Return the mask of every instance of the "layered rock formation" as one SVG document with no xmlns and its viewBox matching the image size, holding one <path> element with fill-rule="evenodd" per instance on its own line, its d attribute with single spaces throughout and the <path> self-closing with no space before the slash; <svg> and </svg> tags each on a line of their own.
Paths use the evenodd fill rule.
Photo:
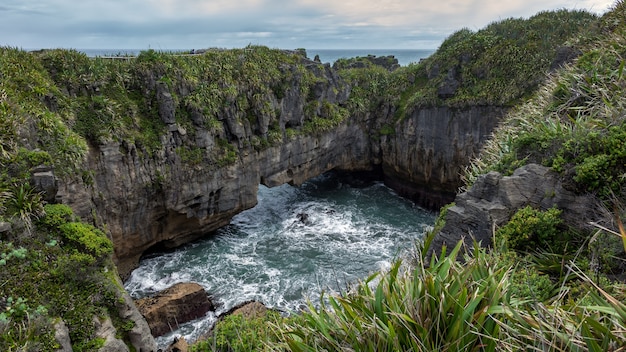
<svg viewBox="0 0 626 352">
<path fill-rule="evenodd" d="M 460 184 L 460 175 L 468 161 L 478 153 L 480 147 L 506 112 L 505 108 L 498 107 L 476 106 L 464 109 L 453 109 L 446 107 L 438 107 L 419 109 L 395 126 L 394 134 L 381 136 L 382 162 L 385 183 L 400 194 L 413 200 L 421 205 L 436 209 L 452 201 Z"/>
<path fill-rule="evenodd" d="M 239 111 L 226 106 L 218 114 L 219 124 L 207 127 L 202 110 L 180 103 L 192 89 L 183 84 L 171 87 L 162 83 L 156 73 L 148 73 L 142 78 L 144 94 L 155 97 L 154 105 L 166 130 L 159 140 L 163 146 L 149 157 L 130 141 L 101 141 L 90 146 L 88 162 L 92 175 L 87 181 L 76 179 L 59 184 L 58 200 L 72 206 L 77 214 L 105 224 L 112 238 L 119 272 L 124 278 L 136 266 L 141 255 L 152 248 L 172 248 L 199 238 L 227 224 L 234 215 L 255 205 L 259 183 L 271 187 L 287 183 L 298 185 L 329 170 L 366 171 L 383 170 L 385 182 L 397 191 L 423 205 L 436 208 L 451 200 L 456 188 L 461 185 L 460 175 L 464 167 L 490 133 L 505 109 L 494 107 L 476 107 L 464 109 L 438 108 L 420 109 L 395 125 L 395 133 L 381 136 L 378 129 L 384 122 L 393 119 L 391 111 L 375 115 L 371 113 L 351 114 L 331 126 L 312 129 L 315 119 L 324 123 L 335 121 L 346 108 L 351 89 L 330 66 L 304 60 L 305 68 L 316 77 L 305 97 L 301 88 L 302 80 L 295 74 L 281 95 L 268 94 L 263 98 L 271 109 L 252 109 L 247 117 Z M 191 117 L 190 124 L 182 125 L 176 116 L 182 112 Z M 272 133 L 280 137 L 265 145 L 258 145 L 259 140 L 268 140 Z M 194 154 L 197 160 L 189 160 Z"/>
<path fill-rule="evenodd" d="M 195 283 L 180 283 L 160 292 L 156 296 L 140 299 L 135 302 L 142 315 L 146 318 L 152 335 L 156 336 L 160 336 L 178 328 L 178 324 L 182 324 L 189 321 L 203 317 L 206 313 L 215 309 L 206 292 L 201 286 Z"/>
</svg>

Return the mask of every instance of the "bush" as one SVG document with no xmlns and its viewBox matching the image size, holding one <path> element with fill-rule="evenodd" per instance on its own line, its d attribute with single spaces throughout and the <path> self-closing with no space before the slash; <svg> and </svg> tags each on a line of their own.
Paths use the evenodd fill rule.
<svg viewBox="0 0 626 352">
<path fill-rule="evenodd" d="M 556 208 L 552 208 L 546 211 L 537 210 L 530 206 L 526 206 L 516 212 L 507 224 L 497 230 L 496 235 L 506 241 L 510 249 L 523 251 L 546 247 L 555 249 L 563 245 L 563 236 L 559 236 L 561 233 L 558 227 L 562 224 L 560 217 L 561 211 Z"/>
<path fill-rule="evenodd" d="M 102 258 L 103 256 L 111 254 L 113 251 L 113 246 L 111 242 L 102 231 L 90 225 L 78 222 L 69 222 L 71 223 L 66 223 L 60 226 L 60 229 L 65 238 L 66 238 L 76 245 L 81 250 L 83 250 L 93 255 L 97 258 Z"/>
<path fill-rule="evenodd" d="M 411 272 L 402 273 L 399 261 L 395 263 L 388 273 L 372 276 L 357 286 L 354 292 L 342 296 L 322 297 L 320 309 L 309 304 L 309 312 L 303 314 L 302 320 L 282 328 L 282 338 L 285 349 L 296 351 L 428 351 L 495 350 L 498 342 L 500 327 L 495 316 L 501 309 L 501 304 L 506 302 L 508 282 L 507 268 L 491 264 L 491 258 L 482 250 L 476 249 L 473 258 L 466 257 L 467 262 L 462 264 L 456 260 L 462 245 L 462 240 L 447 256 L 443 255 L 426 268 L 422 265 Z"/>
<path fill-rule="evenodd" d="M 45 227 L 49 230 L 59 229 L 61 225 L 72 221 L 74 216 L 72 210 L 69 206 L 62 204 L 48 204 L 44 206 L 45 216 L 40 219 L 39 224 Z"/>
</svg>

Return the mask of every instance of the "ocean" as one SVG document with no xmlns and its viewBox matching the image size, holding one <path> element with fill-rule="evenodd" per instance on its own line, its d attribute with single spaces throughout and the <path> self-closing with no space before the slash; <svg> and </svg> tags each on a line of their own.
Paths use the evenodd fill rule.
<svg viewBox="0 0 626 352">
<path fill-rule="evenodd" d="M 436 50 L 432 49 L 306 49 L 307 57 L 313 59 L 317 54 L 322 62 L 331 64 L 341 58 L 350 58 L 360 56 L 366 56 L 370 55 L 381 56 L 393 55 L 398 61 L 401 66 L 406 66 L 412 63 L 416 63 L 432 54 Z M 140 53 L 141 49 L 80 49 L 79 51 L 86 53 L 89 57 L 104 56 L 126 56 L 124 55 L 134 56 Z M 162 50 L 168 52 L 187 52 L 192 49 L 172 49 L 170 50 Z"/>
</svg>

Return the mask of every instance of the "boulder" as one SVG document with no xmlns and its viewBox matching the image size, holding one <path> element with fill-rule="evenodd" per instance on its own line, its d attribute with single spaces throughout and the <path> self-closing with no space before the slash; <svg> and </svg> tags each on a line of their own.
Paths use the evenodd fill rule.
<svg viewBox="0 0 626 352">
<path fill-rule="evenodd" d="M 179 283 L 158 293 L 156 296 L 147 298 L 140 299 L 135 302 L 139 310 L 148 323 L 152 335 L 157 336 L 163 335 L 177 328 L 178 325 L 204 316 L 207 312 L 215 309 L 206 292 L 198 283 Z"/>
</svg>

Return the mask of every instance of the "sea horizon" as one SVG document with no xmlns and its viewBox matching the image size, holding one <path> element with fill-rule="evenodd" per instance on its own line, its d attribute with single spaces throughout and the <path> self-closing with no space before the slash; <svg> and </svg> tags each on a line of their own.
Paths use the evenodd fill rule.
<svg viewBox="0 0 626 352">
<path fill-rule="evenodd" d="M 393 55 L 401 66 L 406 66 L 412 63 L 417 63 L 422 59 L 426 58 L 436 51 L 436 49 L 309 49 L 305 48 L 308 58 L 313 59 L 318 55 L 321 62 L 332 64 L 339 59 L 346 58 L 361 57 L 371 55 L 379 57 Z M 115 56 L 133 56 L 137 55 L 142 51 L 151 49 L 74 49 L 84 53 L 90 57 Z M 189 52 L 195 49 L 153 49 L 160 52 Z M 296 50 L 292 49 L 277 48 L 280 50 Z"/>
</svg>

